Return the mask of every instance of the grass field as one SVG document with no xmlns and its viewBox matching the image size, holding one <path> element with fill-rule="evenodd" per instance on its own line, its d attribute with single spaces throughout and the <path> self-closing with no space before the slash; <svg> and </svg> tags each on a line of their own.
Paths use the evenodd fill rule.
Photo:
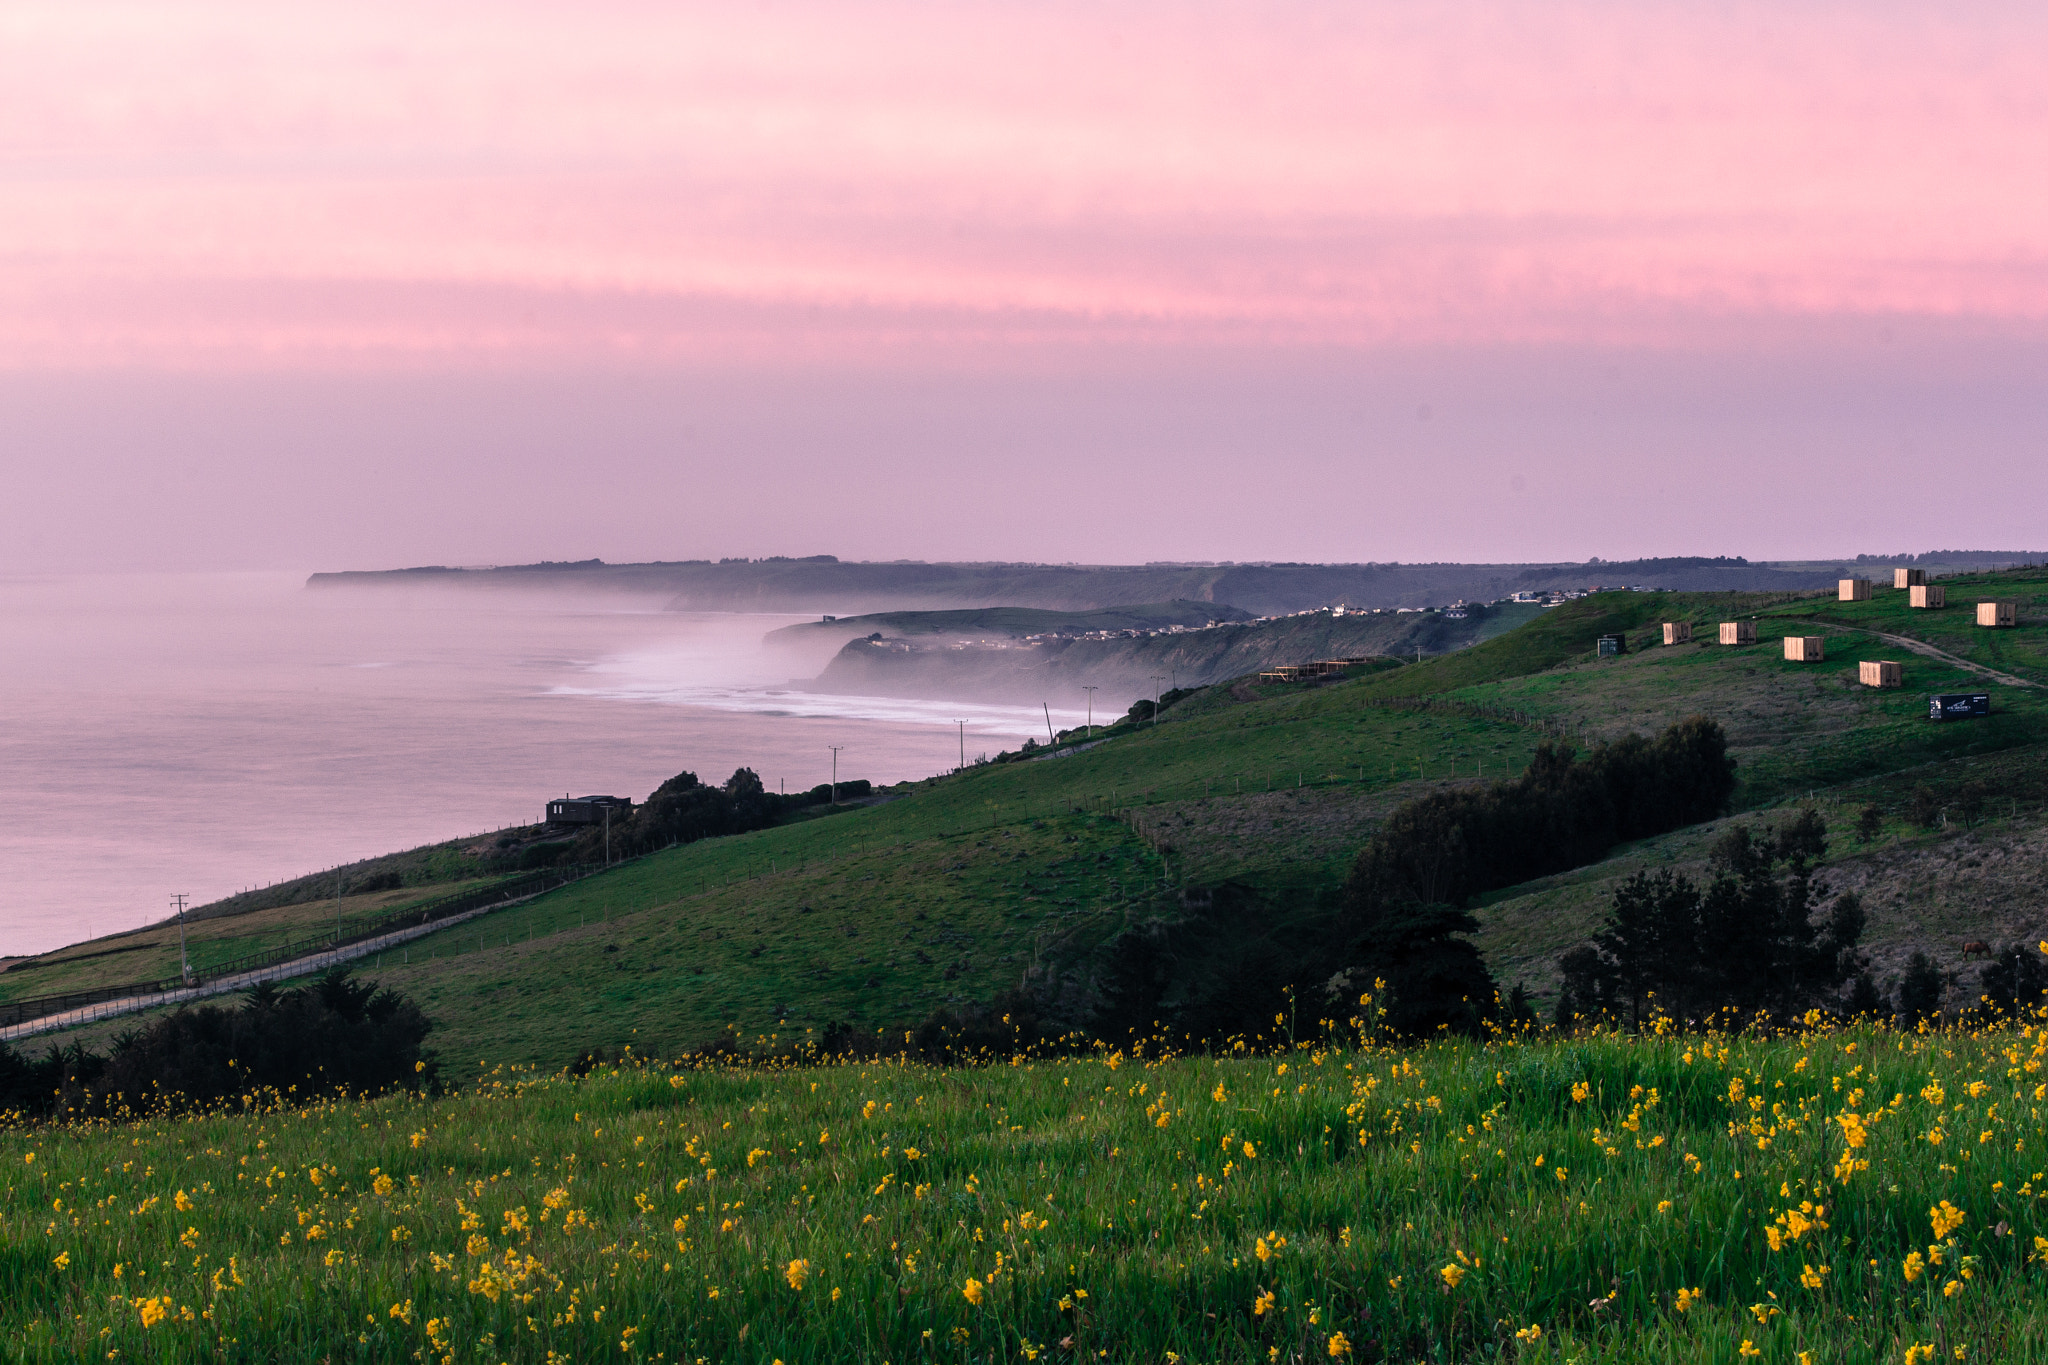
<svg viewBox="0 0 2048 1365">
<path fill-rule="evenodd" d="M 1916 1036 L 1866 1029 L 1788 1037 L 1593 1037 L 1271 1052 L 1210 1058 L 1003 1059 L 969 1070 L 885 1062 L 768 1068 L 630 1066 L 577 1079 L 487 1070 L 463 1094 L 1 1134 L 0 1355 L 23 1361 L 821 1362 L 1678 1361 L 1841 1363 L 2040 1360 L 2048 1355 L 2048 1133 L 2043 1124 L 2048 1033 L 2038 1028 Z"/>
</svg>

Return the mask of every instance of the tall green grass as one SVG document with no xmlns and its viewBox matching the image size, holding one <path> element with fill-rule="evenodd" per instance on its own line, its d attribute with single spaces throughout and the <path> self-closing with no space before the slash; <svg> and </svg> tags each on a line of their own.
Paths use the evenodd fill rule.
<svg viewBox="0 0 2048 1365">
<path fill-rule="evenodd" d="M 1784 1037 L 1589 1037 L 1174 1057 L 1006 1058 L 963 1070 L 888 1061 L 759 1067 L 631 1063 L 582 1078 L 482 1070 L 464 1093 L 5 1134 L 0 1353 L 32 1361 L 978 1361 L 1562 1360 L 1897 1362 L 1924 1346 L 1945 1360 L 2031 1360 L 2048 1353 L 2044 1034 L 2032 1027 L 1920 1037 L 1867 1029 Z"/>
</svg>

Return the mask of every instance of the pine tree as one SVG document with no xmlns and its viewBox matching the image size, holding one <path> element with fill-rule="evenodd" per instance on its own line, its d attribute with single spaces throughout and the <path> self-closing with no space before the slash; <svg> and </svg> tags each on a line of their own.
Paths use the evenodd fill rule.
<svg viewBox="0 0 2048 1365">
<path fill-rule="evenodd" d="M 1899 1013 L 1913 1024 L 1940 1015 L 1946 984 L 1941 973 L 1924 953 L 1916 951 L 1911 956 L 1899 986 L 1898 995 Z"/>
</svg>

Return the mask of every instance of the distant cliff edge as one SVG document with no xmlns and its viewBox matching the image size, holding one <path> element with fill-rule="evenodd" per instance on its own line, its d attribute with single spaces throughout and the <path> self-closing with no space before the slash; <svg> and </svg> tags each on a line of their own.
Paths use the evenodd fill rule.
<svg viewBox="0 0 2048 1365">
<path fill-rule="evenodd" d="M 612 564 L 591 560 L 507 566 L 429 566 L 399 570 L 316 573 L 308 579 L 308 588 L 433 588 L 630 593 L 662 598 L 669 610 L 855 614 L 957 608 L 1023 607 L 1072 612 L 1182 601 L 1227 604 L 1259 616 L 1331 605 L 1409 607 L 1501 599 L 1516 592 L 1633 586 L 1679 590 L 1808 590 L 1827 586 L 1855 562 L 1771 565 L 1726 558 L 1686 557 L 1578 564 L 1318 563 L 1091 565 L 999 563 L 845 562 L 827 555 L 802 558 Z"/>
</svg>

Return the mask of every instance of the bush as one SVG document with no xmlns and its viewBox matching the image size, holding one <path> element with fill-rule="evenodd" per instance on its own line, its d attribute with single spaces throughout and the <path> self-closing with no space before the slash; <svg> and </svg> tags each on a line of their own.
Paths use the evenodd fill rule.
<svg viewBox="0 0 2048 1365">
<path fill-rule="evenodd" d="M 286 992 L 266 983 L 247 992 L 240 1009 L 209 1005 L 183 1009 L 116 1040 L 105 1058 L 74 1046 L 68 1053 L 53 1049 L 40 1063 L 26 1062 L 11 1049 L 0 1045 L 0 1104 L 29 1115 L 73 1118 L 159 1112 L 260 1093 L 301 1102 L 335 1094 L 368 1095 L 396 1087 L 431 1085 L 436 1067 L 420 1046 L 433 1026 L 416 1004 L 401 995 L 354 980 L 348 968 L 338 966 L 300 988 Z"/>
</svg>

